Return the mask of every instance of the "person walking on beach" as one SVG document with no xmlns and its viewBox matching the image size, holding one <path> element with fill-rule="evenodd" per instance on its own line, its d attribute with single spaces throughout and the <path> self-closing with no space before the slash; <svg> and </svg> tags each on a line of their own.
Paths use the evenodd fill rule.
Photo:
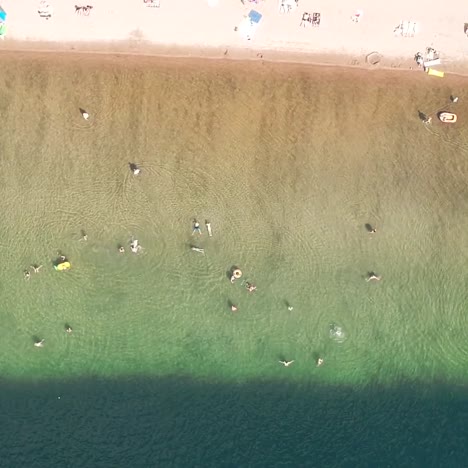
<svg viewBox="0 0 468 468">
<path fill-rule="evenodd" d="M 370 272 L 367 277 L 366 280 L 368 282 L 373 281 L 371 280 L 379 281 L 381 280 L 381 276 L 380 275 L 376 275 L 374 272 Z"/>
<path fill-rule="evenodd" d="M 289 361 L 283 360 L 281 360 L 278 362 L 286 367 L 290 367 L 289 366 L 296 361 L 293 360 Z"/>
<path fill-rule="evenodd" d="M 39 273 L 39 272 L 43 265 L 40 265 L 38 266 L 34 264 L 35 265 L 31 265 L 32 270 L 33 268 L 34 273 Z"/>
<path fill-rule="evenodd" d="M 198 233 L 200 235 L 202 234 L 199 222 L 198 222 L 195 218 L 193 222 L 193 226 L 192 235 L 195 235 L 193 234 Z"/>
</svg>

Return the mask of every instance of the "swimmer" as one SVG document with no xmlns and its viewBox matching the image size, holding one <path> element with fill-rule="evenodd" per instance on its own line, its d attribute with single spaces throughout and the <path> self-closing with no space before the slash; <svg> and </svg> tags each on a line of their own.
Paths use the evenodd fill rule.
<svg viewBox="0 0 468 468">
<path fill-rule="evenodd" d="M 235 282 L 237 278 L 233 275 L 232 275 L 230 279 L 230 282 L 233 283 Z"/>
<path fill-rule="evenodd" d="M 293 360 L 289 361 L 281 360 L 278 362 L 280 363 L 286 367 L 288 367 L 294 362 L 296 361 Z"/>
<path fill-rule="evenodd" d="M 80 240 L 81 241 L 87 241 L 88 239 L 88 237 L 86 233 L 84 232 L 86 231 L 81 231 L 81 236 L 82 236 Z"/>
<path fill-rule="evenodd" d="M 118 250 L 120 254 L 121 253 L 125 253 L 125 248 L 123 246 L 119 246 Z"/>
<path fill-rule="evenodd" d="M 62 262 L 66 261 L 66 257 L 64 255 L 60 255 L 60 257 L 59 257 Z"/>
<path fill-rule="evenodd" d="M 32 270 L 33 268 L 34 273 L 39 273 L 39 272 L 43 265 L 38 265 L 40 266 L 35 265 L 31 265 Z"/>
<path fill-rule="evenodd" d="M 136 176 L 140 174 L 141 170 L 135 163 L 129 163 L 129 167 L 133 174 L 134 175 Z"/>
<path fill-rule="evenodd" d="M 43 347 L 44 345 L 45 340 L 43 339 L 39 341 L 36 341 L 34 344 L 35 347 Z"/>
<path fill-rule="evenodd" d="M 317 368 L 318 367 L 322 365 L 324 361 L 322 357 L 321 359 L 320 356 L 316 361 Z"/>
<path fill-rule="evenodd" d="M 252 292 L 256 290 L 257 288 L 256 286 L 251 283 L 247 282 L 246 285 L 246 290 L 247 288 L 248 292 Z"/>
<path fill-rule="evenodd" d="M 231 307 L 231 311 L 234 312 L 238 311 L 238 307 L 236 305 L 232 304 Z"/>
<path fill-rule="evenodd" d="M 291 307 L 290 304 L 287 309 L 289 310 L 287 311 L 292 311 L 294 309 L 292 305 Z"/>
<path fill-rule="evenodd" d="M 368 282 L 372 280 L 379 281 L 381 280 L 381 276 L 380 275 L 376 275 L 374 272 L 370 272 L 367 277 L 366 280 Z"/>
<path fill-rule="evenodd" d="M 29 270 L 26 270 L 22 273 L 24 274 L 24 278 L 27 280 L 31 279 L 30 278 L 30 274 Z"/>
<path fill-rule="evenodd" d="M 87 120 L 89 119 L 89 115 L 86 111 L 82 110 L 81 109 L 81 113 L 84 119 Z"/>
<path fill-rule="evenodd" d="M 209 237 L 212 237 L 212 233 L 211 224 L 210 222 L 206 220 L 205 223 L 208 233 Z"/>
<path fill-rule="evenodd" d="M 73 330 L 72 329 L 71 327 L 67 325 L 65 329 L 66 333 L 71 334 Z"/>
<path fill-rule="evenodd" d="M 194 218 L 193 224 L 193 228 L 192 235 L 195 235 L 193 234 L 198 233 L 200 235 L 202 234 L 199 222 L 195 219 Z"/>
<path fill-rule="evenodd" d="M 203 248 L 200 248 L 192 246 L 191 249 L 193 251 L 198 252 L 204 254 L 205 252 Z"/>
<path fill-rule="evenodd" d="M 368 233 L 372 234 L 377 232 L 377 229 L 375 228 L 371 225 L 367 223 L 366 225 L 365 223 L 365 227 L 368 232 Z"/>
<path fill-rule="evenodd" d="M 135 240 L 132 240 L 130 244 L 131 251 L 136 254 L 137 253 L 141 250 L 141 245 L 140 247 L 139 242 L 136 238 Z"/>
</svg>

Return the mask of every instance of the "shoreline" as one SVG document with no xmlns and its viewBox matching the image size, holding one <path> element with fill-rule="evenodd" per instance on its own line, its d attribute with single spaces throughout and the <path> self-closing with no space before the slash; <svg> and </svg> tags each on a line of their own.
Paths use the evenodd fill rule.
<svg viewBox="0 0 468 468">
<path fill-rule="evenodd" d="M 324 67 L 350 68 L 354 70 L 416 72 L 424 73 L 423 69 L 417 67 L 413 59 L 383 57 L 380 63 L 371 66 L 366 60 L 366 56 L 362 55 L 331 53 L 316 53 L 293 50 L 287 51 L 264 49 L 214 47 L 167 45 L 143 42 L 137 44 L 127 41 L 65 43 L 30 41 L 10 41 L 0 44 L 0 53 L 49 54 L 95 55 L 116 56 L 146 57 L 177 60 L 179 59 L 259 63 L 301 65 Z M 450 75 L 464 77 L 468 76 L 468 62 L 454 67 L 446 67 L 445 73 Z"/>
</svg>

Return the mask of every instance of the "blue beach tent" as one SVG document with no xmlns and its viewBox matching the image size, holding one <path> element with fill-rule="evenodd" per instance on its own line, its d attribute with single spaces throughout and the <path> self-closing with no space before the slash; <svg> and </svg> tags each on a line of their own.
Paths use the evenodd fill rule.
<svg viewBox="0 0 468 468">
<path fill-rule="evenodd" d="M 6 20 L 7 13 L 6 15 L 6 13 L 0 5 L 0 22 L 5 22 Z"/>
<path fill-rule="evenodd" d="M 255 10 L 251 10 L 248 15 L 252 23 L 259 23 L 262 17 L 262 15 L 256 11 Z"/>
</svg>

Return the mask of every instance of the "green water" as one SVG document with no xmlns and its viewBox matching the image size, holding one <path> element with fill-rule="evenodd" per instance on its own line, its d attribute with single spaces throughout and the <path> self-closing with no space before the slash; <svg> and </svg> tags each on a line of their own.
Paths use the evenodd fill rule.
<svg viewBox="0 0 468 468">
<path fill-rule="evenodd" d="M 273 466 L 423 466 L 436 466 L 446 460 L 460 467 L 466 454 L 461 421 L 466 420 L 467 315 L 465 305 L 468 216 L 468 129 L 464 126 L 466 81 L 452 77 L 437 82 L 425 75 L 257 64 L 181 62 L 129 57 L 4 55 L 0 76 L 2 237 L 0 370 L 4 388 L 1 406 L 9 420 L 4 431 L 6 466 L 79 466 Z M 435 118 L 428 128 L 418 119 L 418 111 L 433 113 L 444 106 L 459 113 L 459 123 L 445 127 Z M 60 250 L 73 263 L 71 271 L 59 273 L 51 265 Z M 232 286 L 227 273 L 235 265 L 243 269 L 243 278 Z M 346 339 L 338 341 L 329 336 L 331 323 L 341 326 Z M 22 271 L 35 262 L 45 266 L 25 281 Z M 140 241 L 143 251 L 134 256 L 127 245 L 133 236 Z M 192 236 L 192 218 L 200 220 L 204 234 Z M 370 270 L 382 275 L 380 283 L 364 281 Z M 249 295 L 241 281 L 254 281 L 258 291 Z M 135 162 L 143 171 L 135 178 L 128 165 Z M 295 359 L 293 366 L 284 369 L 278 359 Z M 203 221 L 210 220 L 214 236 L 208 237 Z M 205 255 L 190 251 L 190 244 L 205 248 Z M 374 236 L 365 231 L 365 223 L 378 227 Z M 460 96 L 457 105 L 448 105 L 452 92 Z M 80 106 L 92 115 L 88 122 L 80 116 Z M 39 337 L 46 340 L 42 350 L 32 345 Z M 326 361 L 319 369 L 314 364 L 318 355 Z M 228 305 L 231 301 L 240 308 L 233 314 Z M 426 431 L 440 423 L 442 432 Z M 74 329 L 70 336 L 64 330 L 66 323 Z M 82 229 L 89 240 L 80 241 Z"/>
</svg>

